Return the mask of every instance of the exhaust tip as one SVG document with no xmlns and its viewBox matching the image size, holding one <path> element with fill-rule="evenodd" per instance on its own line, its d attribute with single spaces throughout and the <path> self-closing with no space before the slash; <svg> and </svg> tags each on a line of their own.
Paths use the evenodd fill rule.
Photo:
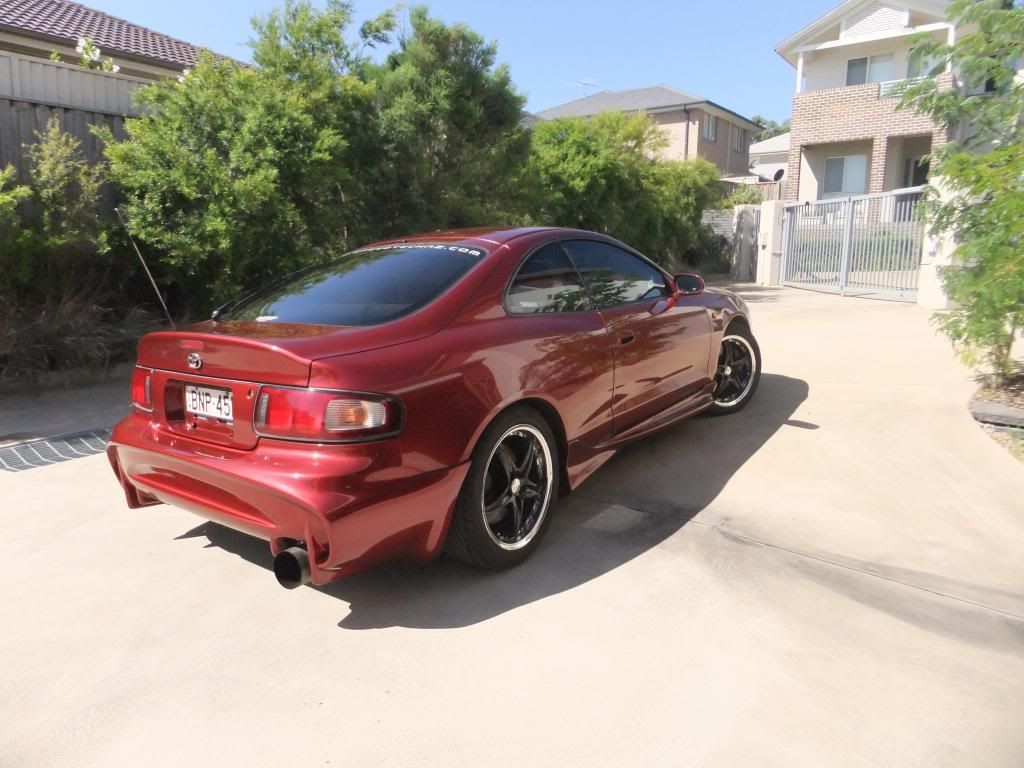
<svg viewBox="0 0 1024 768">
<path fill-rule="evenodd" d="M 287 589 L 294 589 L 311 582 L 311 572 L 308 551 L 298 546 L 288 548 L 280 552 L 274 559 L 274 572 L 279 584 Z"/>
</svg>

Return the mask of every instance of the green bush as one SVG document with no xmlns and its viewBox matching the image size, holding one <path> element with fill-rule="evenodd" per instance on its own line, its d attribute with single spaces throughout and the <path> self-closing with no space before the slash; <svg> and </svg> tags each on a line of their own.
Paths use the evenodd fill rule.
<svg viewBox="0 0 1024 768">
<path fill-rule="evenodd" d="M 729 239 L 715 232 L 708 226 L 702 224 L 698 229 L 695 236 L 683 253 L 678 271 L 696 271 L 706 274 L 728 274 L 731 268 L 732 256 L 732 245 Z"/>
<path fill-rule="evenodd" d="M 523 175 L 530 148 L 530 133 L 520 126 L 525 99 L 512 83 L 508 67 L 496 65 L 497 46 L 462 24 L 448 25 L 430 17 L 425 8 L 415 8 L 410 15 L 411 32 L 381 66 L 368 67 L 367 76 L 374 89 L 372 113 L 377 121 L 373 171 L 369 185 L 374 204 L 369 210 L 374 237 L 396 235 L 428 230 L 507 223 L 524 215 L 530 199 L 523 191 Z"/>
<path fill-rule="evenodd" d="M 609 111 L 591 119 L 567 118 L 535 124 L 529 166 L 536 192 L 530 215 L 537 223 L 581 228 L 608 233 L 630 244 L 665 265 L 677 264 L 702 236 L 700 228 L 700 216 L 716 195 L 717 168 L 706 161 L 666 162 L 655 159 L 666 140 L 660 129 L 644 116 L 630 116 Z"/>
<path fill-rule="evenodd" d="M 13 187 L 14 169 L 0 170 L 0 389 L 17 380 L 31 380 L 46 371 L 80 367 L 102 368 L 130 357 L 139 334 L 153 325 L 150 316 L 127 298 L 138 294 L 130 288 L 136 273 L 134 262 L 121 259 L 109 249 L 109 225 L 99 214 L 103 177 L 100 169 L 87 163 L 78 140 L 61 130 L 58 119 L 52 118 L 33 144 L 26 147 L 28 184 Z M 25 203 L 30 207 L 24 219 L 19 210 Z"/>
<path fill-rule="evenodd" d="M 142 89 L 136 96 L 146 108 L 146 116 L 126 121 L 127 140 L 115 143 L 109 133 L 103 133 L 111 176 L 125 194 L 124 210 L 132 233 L 149 247 L 157 258 L 155 266 L 162 287 L 170 289 L 184 306 L 222 301 L 244 290 L 344 247 L 353 212 L 346 202 L 350 175 L 345 160 L 346 142 L 334 127 L 319 123 L 310 108 L 311 96 L 300 83 L 289 88 L 260 71 L 206 55 L 180 83 L 162 83 Z"/>
<path fill-rule="evenodd" d="M 62 255 L 97 251 L 100 247 L 101 231 L 99 214 L 100 192 L 103 180 L 100 169 L 88 163 L 82 151 L 80 141 L 60 128 L 60 119 L 55 115 L 50 118 L 44 131 L 36 133 L 37 142 L 26 147 L 26 154 L 29 164 L 32 190 L 41 214 L 40 233 L 44 239 L 40 246 L 58 257 Z"/>
<path fill-rule="evenodd" d="M 25 200 L 31 196 L 31 191 L 27 186 L 15 184 L 16 172 L 13 166 L 8 165 L 7 167 L 0 169 L 0 238 L 15 239 L 22 228 L 19 213 L 19 205 Z"/>
<path fill-rule="evenodd" d="M 101 171 L 87 162 L 77 139 L 61 130 L 58 118 L 52 117 L 44 130 L 36 133 L 37 141 L 25 147 L 28 184 L 11 190 L 17 202 L 30 201 L 30 215 L 23 219 L 17 215 L 18 206 L 4 205 L 3 198 L 11 200 L 12 194 L 0 192 L 0 210 L 6 210 L 7 226 L 0 221 L 0 230 L 8 230 L 0 256 L 0 293 L 10 304 L 42 306 L 70 292 L 78 291 L 87 283 L 106 250 L 106 237 L 99 213 L 100 193 L 103 180 Z M 14 174 L 8 169 L 5 184 L 9 184 Z"/>
<path fill-rule="evenodd" d="M 127 121 L 127 140 L 116 142 L 104 132 L 111 175 L 125 193 L 125 208 L 131 232 L 154 251 L 160 284 L 171 288 L 176 309 L 199 311 L 259 285 L 272 278 L 364 242 L 390 235 L 483 223 L 499 223 L 507 218 L 529 147 L 529 135 L 518 126 L 524 99 L 513 88 L 507 69 L 495 65 L 495 47 L 462 25 L 446 26 L 418 8 L 411 15 L 411 31 L 381 65 L 372 63 L 364 53 L 388 39 L 395 22 L 390 12 L 362 26 L 354 42 L 345 36 L 352 17 L 350 5 L 332 0 L 321 11 L 305 0 L 289 0 L 255 24 L 254 67 L 248 68 L 207 56 L 179 82 L 156 84 L 140 91 L 137 98 L 147 109 L 145 116 Z"/>
<path fill-rule="evenodd" d="M 952 264 L 940 273 L 948 296 L 956 308 L 934 318 L 968 363 L 985 366 L 998 385 L 1006 384 L 1017 368 L 1013 353 L 1014 343 L 1024 326 L 1024 123 L 1024 86 L 1017 72 L 1024 57 L 1024 9 L 1019 2 L 1000 0 L 954 0 L 946 13 L 962 32 L 953 43 L 924 38 L 915 45 L 915 55 L 922 62 L 938 62 L 928 78 L 910 84 L 901 93 L 900 108 L 912 108 L 950 130 L 953 139 L 934 150 L 931 165 L 933 177 L 942 179 L 941 189 L 929 189 L 925 200 L 932 229 L 956 237 L 957 245 Z M 972 89 L 943 89 L 934 75 L 942 74 L 948 63 L 966 84 L 984 84 L 984 96 L 972 95 Z"/>
<path fill-rule="evenodd" d="M 756 184 L 723 184 L 725 194 L 715 202 L 714 207 L 721 210 L 731 209 L 741 205 L 760 205 L 764 200 L 761 190 Z"/>
</svg>

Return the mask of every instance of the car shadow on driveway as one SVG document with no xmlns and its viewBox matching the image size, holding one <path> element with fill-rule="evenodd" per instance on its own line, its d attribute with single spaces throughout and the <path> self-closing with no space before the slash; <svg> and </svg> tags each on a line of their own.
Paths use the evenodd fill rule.
<svg viewBox="0 0 1024 768">
<path fill-rule="evenodd" d="M 809 394 L 806 381 L 765 373 L 754 401 L 743 411 L 724 418 L 694 418 L 625 448 L 575 492 L 559 502 L 544 542 L 532 558 L 512 570 L 498 573 L 482 572 L 444 558 L 423 566 L 388 565 L 315 589 L 348 604 L 349 613 L 339 621 L 339 628 L 368 629 L 398 626 L 416 628 L 453 628 L 475 624 L 532 602 L 579 586 L 628 562 L 669 538 L 716 498 L 738 469 L 783 426 L 815 430 L 816 425 L 789 419 Z M 213 523 L 205 523 L 178 538 L 207 537 L 210 546 L 224 549 L 272 572 L 273 559 L 265 542 Z M 279 589 L 272 578 L 268 578 L 267 589 Z"/>
</svg>

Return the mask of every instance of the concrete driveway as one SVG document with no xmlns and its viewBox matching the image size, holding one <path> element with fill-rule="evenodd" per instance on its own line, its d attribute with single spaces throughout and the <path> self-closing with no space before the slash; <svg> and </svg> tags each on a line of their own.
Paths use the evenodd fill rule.
<svg viewBox="0 0 1024 768">
<path fill-rule="evenodd" d="M 964 405 L 974 386 L 918 308 L 782 290 L 749 290 L 766 369 L 757 401 L 740 415 L 691 421 L 625 451 L 562 504 L 540 555 L 515 571 L 488 576 L 443 560 L 425 568 L 386 567 L 327 588 L 287 592 L 275 585 L 265 545 L 169 507 L 129 512 L 102 455 L 17 474 L 0 473 L 0 579 L 5 619 L 0 638 L 0 766 L 154 766 L 783 766 L 1022 766 L 1024 760 L 1024 469 L 971 422 Z"/>
</svg>

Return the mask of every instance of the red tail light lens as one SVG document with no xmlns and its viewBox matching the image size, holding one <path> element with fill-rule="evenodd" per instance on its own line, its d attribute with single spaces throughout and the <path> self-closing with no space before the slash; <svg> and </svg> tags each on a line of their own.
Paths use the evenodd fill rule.
<svg viewBox="0 0 1024 768">
<path fill-rule="evenodd" d="M 132 403 L 135 407 L 148 412 L 152 410 L 152 399 L 151 395 L 152 379 L 152 370 L 140 367 L 136 367 L 133 372 L 131 383 L 131 395 Z"/>
<path fill-rule="evenodd" d="M 264 386 L 259 389 L 254 417 L 254 430 L 261 436 L 285 439 L 322 442 L 346 442 L 390 435 L 398 432 L 401 412 L 398 401 L 390 397 L 323 390 Z"/>
</svg>

